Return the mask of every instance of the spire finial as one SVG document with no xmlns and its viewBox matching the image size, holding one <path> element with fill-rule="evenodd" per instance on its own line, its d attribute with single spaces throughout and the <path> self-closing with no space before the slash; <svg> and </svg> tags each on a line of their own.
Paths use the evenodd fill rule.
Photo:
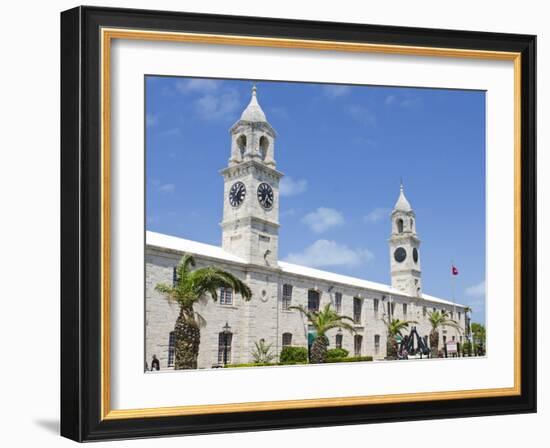
<svg viewBox="0 0 550 448">
<path fill-rule="evenodd" d="M 406 198 L 404 192 L 403 178 L 400 178 L 400 190 L 399 197 L 395 205 L 394 210 L 398 210 L 406 212 L 408 212 L 412 211 L 410 204 Z"/>
<path fill-rule="evenodd" d="M 400 177 L 400 191 L 403 191 L 404 188 L 403 179 L 404 178 Z"/>
<path fill-rule="evenodd" d="M 254 122 L 267 122 L 265 115 L 260 106 L 258 102 L 257 95 L 257 85 L 255 80 L 252 86 L 252 94 L 248 105 L 243 112 L 241 116 L 241 120 L 245 121 Z"/>
</svg>

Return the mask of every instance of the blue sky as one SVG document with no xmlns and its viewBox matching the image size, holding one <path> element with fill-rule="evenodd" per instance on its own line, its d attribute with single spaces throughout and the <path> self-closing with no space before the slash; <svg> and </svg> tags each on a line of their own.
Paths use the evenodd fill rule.
<svg viewBox="0 0 550 448">
<path fill-rule="evenodd" d="M 460 271 L 455 280 L 455 301 L 472 305 L 474 320 L 484 322 L 485 315 L 485 93 L 478 91 L 312 84 L 262 81 L 258 83 L 258 100 L 278 135 L 275 145 L 277 168 L 285 174 L 281 184 L 279 259 L 390 284 L 388 239 L 391 231 L 389 214 L 397 199 L 402 177 L 406 195 L 416 214 L 417 231 L 422 241 L 420 249 L 424 293 L 450 299 L 452 293 L 450 267 L 451 259 Z M 218 171 L 226 166 L 230 153 L 230 137 L 228 131 L 250 100 L 252 81 L 219 80 L 147 76 L 146 82 L 146 229 L 217 245 L 221 244 L 223 181 Z"/>
</svg>

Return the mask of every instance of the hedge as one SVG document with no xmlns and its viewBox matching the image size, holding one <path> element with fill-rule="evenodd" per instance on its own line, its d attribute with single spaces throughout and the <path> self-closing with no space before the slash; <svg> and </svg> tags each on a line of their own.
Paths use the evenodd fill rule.
<svg viewBox="0 0 550 448">
<path fill-rule="evenodd" d="M 285 364 L 308 363 L 308 349 L 305 347 L 297 347 L 287 346 L 282 349 L 280 356 L 280 364 Z"/>
<path fill-rule="evenodd" d="M 348 357 L 349 353 L 349 351 L 345 349 L 341 348 L 335 348 L 333 349 L 329 349 L 327 352 L 327 360 L 337 359 L 344 358 Z"/>
<path fill-rule="evenodd" d="M 354 357 L 347 357 L 337 358 L 327 359 L 327 363 L 351 362 L 358 362 L 373 361 L 373 357 L 371 356 L 358 356 Z"/>
<path fill-rule="evenodd" d="M 248 367 L 254 367 L 271 366 L 275 366 L 279 364 L 273 363 L 242 363 L 240 364 L 228 364 L 223 367 L 228 368 Z"/>
</svg>

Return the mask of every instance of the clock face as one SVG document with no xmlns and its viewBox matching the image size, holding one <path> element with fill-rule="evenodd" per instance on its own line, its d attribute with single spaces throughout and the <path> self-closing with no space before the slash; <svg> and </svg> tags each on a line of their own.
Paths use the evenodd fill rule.
<svg viewBox="0 0 550 448">
<path fill-rule="evenodd" d="M 417 248 L 413 248 L 413 259 L 416 264 L 418 261 L 418 252 Z"/>
<path fill-rule="evenodd" d="M 404 261 L 406 259 L 407 253 L 406 255 L 406 251 L 403 247 L 399 247 L 395 250 L 394 255 L 394 257 L 396 261 L 400 263 Z"/>
<path fill-rule="evenodd" d="M 271 209 L 273 205 L 274 201 L 274 194 L 272 189 L 270 185 L 266 183 L 261 183 L 258 187 L 257 191 L 257 195 L 259 203 L 261 204 L 264 209 Z"/>
<path fill-rule="evenodd" d="M 237 207 L 241 205 L 245 198 L 246 194 L 246 189 L 245 184 L 239 181 L 233 184 L 230 189 L 229 194 L 229 201 L 232 207 Z"/>
</svg>

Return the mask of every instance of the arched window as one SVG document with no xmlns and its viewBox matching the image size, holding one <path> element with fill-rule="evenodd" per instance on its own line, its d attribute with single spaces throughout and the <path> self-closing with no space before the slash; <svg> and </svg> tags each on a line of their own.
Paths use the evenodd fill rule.
<svg viewBox="0 0 550 448">
<path fill-rule="evenodd" d="M 218 344 L 218 364 L 223 364 L 223 365 L 231 363 L 231 356 L 232 336 L 232 332 L 223 332 L 223 331 L 219 333 Z"/>
<path fill-rule="evenodd" d="M 308 293 L 308 310 L 311 311 L 319 311 L 320 296 L 319 292 L 314 290 L 309 290 Z"/>
<path fill-rule="evenodd" d="M 411 217 L 410 222 L 411 231 L 414 231 L 414 218 L 413 220 Z"/>
<path fill-rule="evenodd" d="M 341 334 L 336 334 L 335 341 L 335 347 L 339 349 L 343 348 L 342 347 L 343 341 L 343 335 Z"/>
<path fill-rule="evenodd" d="M 168 356 L 168 367 L 173 367 L 174 365 L 175 353 L 175 335 L 174 331 L 173 331 L 169 333 L 169 337 Z"/>
<path fill-rule="evenodd" d="M 241 157 L 243 157 L 245 153 L 246 150 L 247 140 L 245 135 L 241 135 L 237 138 L 236 142 L 240 152 Z"/>
<path fill-rule="evenodd" d="M 289 333 L 287 332 L 282 334 L 282 347 L 284 348 L 292 345 L 292 333 Z"/>
<path fill-rule="evenodd" d="M 267 153 L 267 152 L 269 145 L 269 141 L 267 137 L 263 136 L 261 136 L 259 142 L 259 149 L 262 160 L 265 160 Z"/>
<path fill-rule="evenodd" d="M 396 221 L 398 233 L 403 233 L 403 220 L 401 219 L 399 219 Z"/>
</svg>

